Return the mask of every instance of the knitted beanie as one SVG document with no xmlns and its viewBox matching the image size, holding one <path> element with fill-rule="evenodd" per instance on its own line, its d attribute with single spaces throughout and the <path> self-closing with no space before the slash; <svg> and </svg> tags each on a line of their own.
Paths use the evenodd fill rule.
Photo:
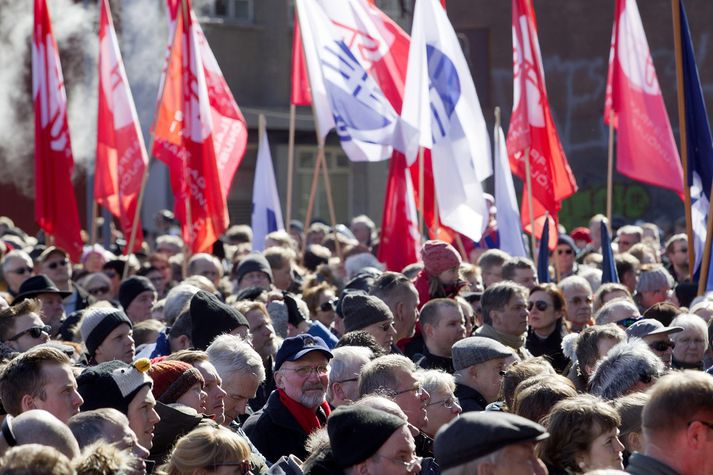
<svg viewBox="0 0 713 475">
<path fill-rule="evenodd" d="M 143 292 L 148 291 L 157 292 L 151 281 L 147 278 L 142 276 L 132 276 L 121 283 L 118 296 L 119 302 L 125 311 L 136 297 Z"/>
<path fill-rule="evenodd" d="M 393 320 L 393 315 L 389 307 L 379 298 L 359 292 L 353 292 L 346 295 L 343 299 L 341 307 L 341 311 L 344 317 L 345 333 L 362 329 L 372 324 L 386 321 Z"/>
<path fill-rule="evenodd" d="M 461 256 L 452 245 L 440 240 L 430 240 L 425 242 L 420 251 L 422 261 L 427 272 L 433 276 L 437 276 L 447 270 L 457 267 L 461 264 Z"/>
<path fill-rule="evenodd" d="M 181 361 L 164 360 L 152 365 L 148 373 L 154 384 L 153 389 L 153 393 L 156 399 L 165 404 L 170 404 L 174 403 L 193 386 L 198 383 L 204 386 L 206 381 L 198 370 L 189 364 Z"/>
<path fill-rule="evenodd" d="M 77 378 L 78 391 L 84 401 L 81 407 L 81 412 L 103 408 L 114 408 L 125 414 L 129 413 L 128 408 L 134 397 L 143 387 L 152 385 L 152 380 L 146 373 L 150 367 L 149 359 L 142 358 L 130 365 L 118 360 L 101 363 L 95 366 L 85 369 Z"/>
<path fill-rule="evenodd" d="M 222 334 L 230 333 L 241 325 L 249 328 L 249 324 L 244 315 L 234 308 L 222 302 L 213 294 L 203 291 L 199 291 L 192 298 L 190 302 L 189 312 L 191 317 L 192 327 L 192 331 L 191 340 L 195 349 L 205 351 L 212 341 L 218 336 Z"/>
<path fill-rule="evenodd" d="M 111 332 L 120 325 L 125 324 L 132 328 L 132 323 L 128 317 L 122 310 L 111 307 L 92 307 L 86 311 L 81 321 L 80 328 L 80 334 L 87 350 L 89 357 L 93 356 L 96 350 L 104 341 Z"/>
<path fill-rule="evenodd" d="M 266 258 L 261 253 L 252 253 L 243 258 L 238 265 L 236 272 L 236 280 L 238 284 L 247 273 L 257 271 L 261 271 L 267 275 L 271 283 L 273 282 L 273 277 L 270 265 Z"/>
</svg>

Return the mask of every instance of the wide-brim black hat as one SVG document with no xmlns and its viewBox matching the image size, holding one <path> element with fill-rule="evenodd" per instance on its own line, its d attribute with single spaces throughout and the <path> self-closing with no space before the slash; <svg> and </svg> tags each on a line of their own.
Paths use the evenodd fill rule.
<svg viewBox="0 0 713 475">
<path fill-rule="evenodd" d="M 19 289 L 19 293 L 13 301 L 13 305 L 19 303 L 25 299 L 35 297 L 41 294 L 58 294 L 64 299 L 73 293 L 59 290 L 50 278 L 44 274 L 39 274 L 29 278 L 22 283 Z"/>
</svg>

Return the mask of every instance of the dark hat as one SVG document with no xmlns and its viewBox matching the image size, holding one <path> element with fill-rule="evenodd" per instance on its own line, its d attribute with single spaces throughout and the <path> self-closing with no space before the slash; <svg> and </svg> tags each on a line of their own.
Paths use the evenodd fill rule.
<svg viewBox="0 0 713 475">
<path fill-rule="evenodd" d="M 125 324 L 132 328 L 132 323 L 126 314 L 120 309 L 112 307 L 92 307 L 85 312 L 80 325 L 80 335 L 86 347 L 89 357 L 93 356 L 96 350 L 104 341 L 111 332 L 120 325 Z"/>
<path fill-rule="evenodd" d="M 643 338 L 650 335 L 669 334 L 677 333 L 683 331 L 683 328 L 678 326 L 670 327 L 665 326 L 657 320 L 648 318 L 642 318 L 634 323 L 626 329 L 627 338 Z"/>
<path fill-rule="evenodd" d="M 258 253 L 251 253 L 241 260 L 236 270 L 236 279 L 238 284 L 247 273 L 255 271 L 261 271 L 267 275 L 271 283 L 273 282 L 273 278 L 271 268 L 269 263 L 263 255 Z"/>
<path fill-rule="evenodd" d="M 235 300 L 238 301 L 246 300 L 250 301 L 254 301 L 264 294 L 266 290 L 260 287 L 248 287 L 243 289 L 242 289 L 235 294 Z"/>
<path fill-rule="evenodd" d="M 425 268 L 430 275 L 437 276 L 447 270 L 457 267 L 461 264 L 461 257 L 457 250 L 451 245 L 446 242 L 439 240 L 429 240 L 424 243 L 420 251 L 421 258 Z"/>
<path fill-rule="evenodd" d="M 220 301 L 215 295 L 201 290 L 191 297 L 189 311 L 191 319 L 192 329 L 191 340 L 195 349 L 205 351 L 214 338 L 222 334 L 230 333 L 240 326 L 249 327 L 249 323 L 243 314 L 234 308 Z"/>
<path fill-rule="evenodd" d="M 451 348 L 454 369 L 457 371 L 497 358 L 502 358 L 512 356 L 513 352 L 510 348 L 495 340 L 487 337 L 479 336 L 473 336 L 461 340 L 455 343 Z"/>
<path fill-rule="evenodd" d="M 366 406 L 359 405 L 340 406 L 328 417 L 327 428 L 331 449 L 335 459 L 341 468 L 347 468 L 359 464 L 374 455 L 396 430 L 406 425 L 406 420 L 392 414 Z"/>
<path fill-rule="evenodd" d="M 346 295 L 341 303 L 341 310 L 344 320 L 345 332 L 349 332 L 362 329 L 372 324 L 391 320 L 395 319 L 390 309 L 382 300 L 377 297 L 358 292 L 354 292 Z"/>
<path fill-rule="evenodd" d="M 199 383 L 205 386 L 205 380 L 199 371 L 189 364 L 181 361 L 163 360 L 151 365 L 148 373 L 154 384 L 153 389 L 153 393 L 156 399 L 165 404 L 170 404 L 174 403 L 193 386 Z"/>
<path fill-rule="evenodd" d="M 138 295 L 146 291 L 150 291 L 157 292 L 151 281 L 147 278 L 142 276 L 132 276 L 121 283 L 118 296 L 119 302 L 125 311 L 128 307 Z"/>
<path fill-rule="evenodd" d="M 322 338 L 306 334 L 301 334 L 293 337 L 286 338 L 283 342 L 276 354 L 274 371 L 279 370 L 283 363 L 287 361 L 296 361 L 312 351 L 321 351 L 329 360 L 334 356 Z"/>
<path fill-rule="evenodd" d="M 444 470 L 458 466 L 492 453 L 509 445 L 529 441 L 540 441 L 545 439 L 549 436 L 544 427 L 523 417 L 503 412 L 485 411 L 481 412 L 467 412 L 444 426 L 437 432 L 434 444 L 434 455 L 441 469 Z"/>
<path fill-rule="evenodd" d="M 69 254 L 64 249 L 54 246 L 49 246 L 42 252 L 38 258 L 38 262 L 43 263 L 53 254 L 60 254 L 65 257 L 69 258 Z"/>
<path fill-rule="evenodd" d="M 557 245 L 566 245 L 570 247 L 576 254 L 578 251 L 578 249 L 574 241 L 570 236 L 565 234 L 561 234 L 560 236 L 559 234 L 557 241 Z"/>
<path fill-rule="evenodd" d="M 142 387 L 152 385 L 152 379 L 146 374 L 151 365 L 148 359 L 142 358 L 130 365 L 118 360 L 114 360 L 102 363 L 84 370 L 77 378 L 78 391 L 84 401 L 81 407 L 82 412 L 102 408 L 114 408 L 127 415 L 129 405 Z"/>
<path fill-rule="evenodd" d="M 63 299 L 72 294 L 72 292 L 60 291 L 49 277 L 44 274 L 40 274 L 31 277 L 24 281 L 19 288 L 19 293 L 13 301 L 13 305 L 17 304 L 27 298 L 35 297 L 41 294 L 58 294 Z"/>
</svg>

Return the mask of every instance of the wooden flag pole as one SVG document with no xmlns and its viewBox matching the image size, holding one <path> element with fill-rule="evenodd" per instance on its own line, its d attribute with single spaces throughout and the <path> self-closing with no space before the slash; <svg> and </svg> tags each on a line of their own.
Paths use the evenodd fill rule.
<svg viewBox="0 0 713 475">
<path fill-rule="evenodd" d="M 422 234 L 424 231 L 425 215 L 424 202 L 424 196 L 425 176 L 424 165 L 425 161 L 424 154 L 424 148 L 419 145 L 419 154 L 418 158 L 419 162 L 418 168 L 419 172 L 419 209 L 420 213 L 419 218 L 419 234 Z"/>
<path fill-rule="evenodd" d="M 285 219 L 285 229 L 289 230 L 289 225 L 292 215 L 292 197 L 293 189 L 294 159 L 295 137 L 296 106 L 293 104 L 290 105 L 289 128 L 288 137 L 288 157 L 287 180 L 286 214 Z"/>
<path fill-rule="evenodd" d="M 316 195 L 316 191 L 318 182 L 319 173 L 321 165 L 321 158 L 324 154 L 324 146 L 319 142 L 317 153 L 312 179 L 309 197 L 307 210 L 306 211 L 304 227 L 306 231 L 307 230 L 311 222 L 314 203 Z"/>
<path fill-rule="evenodd" d="M 323 152 L 321 155 L 322 164 L 323 166 L 321 167 L 325 186 L 325 190 L 327 197 L 328 208 L 334 236 L 335 240 L 335 250 L 340 261 L 343 261 L 342 249 L 338 237 L 338 233 L 336 229 L 337 224 L 330 179 L 328 172 L 328 166 Z"/>
<path fill-rule="evenodd" d="M 686 122 L 685 103 L 683 80 L 682 47 L 680 25 L 680 0 L 672 0 L 672 14 L 675 56 L 677 84 L 677 98 L 679 122 L 680 145 L 684 184 L 684 200 L 686 224 L 686 231 L 688 243 L 689 274 L 693 275 L 695 262 L 692 219 L 691 201 L 690 188 L 688 184 L 688 155 Z M 701 287 L 699 281 L 699 296 Z M 705 282 L 702 278 L 700 282 Z"/>
<path fill-rule="evenodd" d="M 528 210 L 530 221 L 531 231 L 530 235 L 531 239 L 531 255 L 534 258 L 536 250 L 535 224 L 533 200 L 531 181 L 531 172 L 529 159 L 530 157 L 530 151 L 529 147 L 525 151 L 525 161 L 526 183 L 528 199 Z"/>
<path fill-rule="evenodd" d="M 609 123 L 608 157 L 607 180 L 606 211 L 610 235 L 612 231 L 612 209 L 613 187 L 613 177 L 614 145 L 614 129 L 613 118 L 614 114 L 610 110 Z"/>
<path fill-rule="evenodd" d="M 92 206 L 91 227 L 91 245 L 94 246 L 97 241 L 97 224 L 98 204 L 96 198 L 92 198 L 93 200 Z"/>
</svg>

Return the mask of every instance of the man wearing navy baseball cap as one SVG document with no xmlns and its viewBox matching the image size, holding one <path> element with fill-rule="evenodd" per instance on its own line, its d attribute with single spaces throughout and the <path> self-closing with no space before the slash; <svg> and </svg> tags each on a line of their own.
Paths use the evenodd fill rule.
<svg viewBox="0 0 713 475">
<path fill-rule="evenodd" d="M 304 460 L 308 454 L 305 449 L 305 443 L 310 433 L 324 426 L 330 410 L 325 398 L 328 385 L 329 362 L 333 355 L 323 340 L 319 337 L 306 334 L 302 334 L 284 340 L 275 357 L 274 378 L 277 389 L 271 393 L 266 404 L 261 410 L 249 417 L 244 426 L 244 430 L 253 443 L 269 462 L 274 463 L 282 456 L 292 454 Z"/>
</svg>

